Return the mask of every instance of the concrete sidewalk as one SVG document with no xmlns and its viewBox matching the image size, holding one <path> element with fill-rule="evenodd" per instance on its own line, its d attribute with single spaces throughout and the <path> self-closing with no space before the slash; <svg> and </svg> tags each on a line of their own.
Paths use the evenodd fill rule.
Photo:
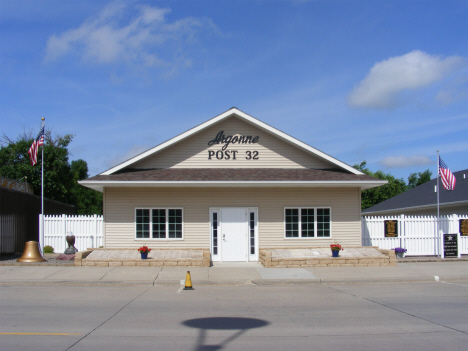
<svg viewBox="0 0 468 351">
<path fill-rule="evenodd" d="M 211 267 L 99 267 L 41 266 L 0 266 L 0 285 L 22 284 L 53 285 L 179 285 L 184 283 L 187 271 L 191 271 L 191 278 L 193 286 L 202 285 L 235 285 L 256 284 L 260 285 L 277 284 L 301 284 L 377 282 L 434 281 L 468 280 L 468 261 L 454 261 L 452 262 L 427 262 L 399 263 L 395 266 L 383 267 L 337 267 L 283 268 L 264 268 L 258 263 L 218 263 Z"/>
</svg>

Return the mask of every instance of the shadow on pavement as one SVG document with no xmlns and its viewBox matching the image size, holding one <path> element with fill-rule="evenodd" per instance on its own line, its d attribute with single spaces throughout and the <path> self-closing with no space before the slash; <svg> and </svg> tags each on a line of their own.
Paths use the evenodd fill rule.
<svg viewBox="0 0 468 351">
<path fill-rule="evenodd" d="M 212 317 L 208 318 L 203 318 L 187 320 L 181 323 L 188 327 L 200 329 L 199 335 L 195 346 L 194 351 L 209 351 L 220 350 L 231 341 L 238 338 L 249 329 L 259 328 L 264 327 L 270 324 L 270 322 L 260 319 L 236 317 Z M 232 330 L 237 332 L 217 345 L 204 345 L 205 339 L 207 334 L 207 330 Z"/>
</svg>

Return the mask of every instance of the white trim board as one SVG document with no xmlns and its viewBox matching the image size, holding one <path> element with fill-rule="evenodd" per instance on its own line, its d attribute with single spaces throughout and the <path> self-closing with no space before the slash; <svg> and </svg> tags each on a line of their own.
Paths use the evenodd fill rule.
<svg viewBox="0 0 468 351">
<path fill-rule="evenodd" d="M 359 187 L 363 190 L 368 189 L 386 184 L 388 182 L 383 180 L 369 181 L 285 181 L 92 181 L 85 180 L 81 181 L 78 181 L 78 183 L 89 188 L 102 192 L 104 187 L 302 187 L 306 186 L 313 187 Z"/>
</svg>

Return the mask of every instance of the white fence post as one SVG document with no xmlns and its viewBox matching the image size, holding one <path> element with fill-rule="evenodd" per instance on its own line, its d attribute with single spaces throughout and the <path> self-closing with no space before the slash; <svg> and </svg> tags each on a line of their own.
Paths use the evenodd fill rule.
<svg viewBox="0 0 468 351">
<path fill-rule="evenodd" d="M 468 236 L 462 236 L 461 234 L 463 233 L 460 233 L 460 239 L 459 249 L 461 254 L 468 254 Z M 463 215 L 458 217 L 458 221 L 461 220 L 466 220 L 468 219 L 468 215 Z M 460 232 L 459 223 L 457 223 L 457 232 Z"/>
<path fill-rule="evenodd" d="M 450 224 L 450 234 L 454 233 L 458 233 L 459 231 L 458 221 L 459 219 L 457 214 L 452 214 Z"/>
<path fill-rule="evenodd" d="M 100 218 L 100 239 L 101 237 L 100 245 L 97 245 L 97 247 L 101 246 L 105 247 L 106 243 L 105 228 L 104 218 L 102 215 Z"/>
<path fill-rule="evenodd" d="M 97 216 L 98 215 L 94 214 L 94 224 L 93 228 L 94 230 L 94 234 L 91 243 L 92 247 L 97 247 L 97 236 L 98 232 L 97 223 Z"/>
<path fill-rule="evenodd" d="M 398 224 L 399 225 L 399 229 L 398 234 L 400 237 L 400 247 L 406 247 L 405 234 L 405 215 L 401 213 L 400 218 Z"/>
<path fill-rule="evenodd" d="M 65 249 L 60 251 L 64 251 L 67 247 L 66 240 L 67 231 L 66 220 L 67 219 L 65 214 L 62 214 L 62 243 L 64 243 Z"/>
<path fill-rule="evenodd" d="M 438 221 L 437 217 L 434 217 L 434 224 L 433 222 L 434 231 L 436 239 L 434 241 L 434 247 L 435 253 L 438 257 L 439 256 L 441 255 L 440 251 L 440 247 L 438 238 L 438 234 L 437 230 L 438 226 L 437 219 Z"/>
<path fill-rule="evenodd" d="M 43 215 L 41 214 L 39 214 L 39 249 L 41 254 L 45 253 L 44 252 L 45 241 L 44 230 L 44 222 L 42 219 Z"/>
</svg>

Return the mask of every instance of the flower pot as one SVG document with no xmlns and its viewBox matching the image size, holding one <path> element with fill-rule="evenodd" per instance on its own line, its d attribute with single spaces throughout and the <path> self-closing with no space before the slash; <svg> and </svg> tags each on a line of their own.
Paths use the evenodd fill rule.
<svg viewBox="0 0 468 351">
<path fill-rule="evenodd" d="M 396 256 L 400 258 L 403 258 L 405 254 L 404 252 L 396 252 Z"/>
<path fill-rule="evenodd" d="M 339 250 L 332 250 L 332 257 L 339 257 Z"/>
<path fill-rule="evenodd" d="M 141 259 L 147 259 L 148 255 L 148 252 L 140 252 L 141 256 Z"/>
</svg>

